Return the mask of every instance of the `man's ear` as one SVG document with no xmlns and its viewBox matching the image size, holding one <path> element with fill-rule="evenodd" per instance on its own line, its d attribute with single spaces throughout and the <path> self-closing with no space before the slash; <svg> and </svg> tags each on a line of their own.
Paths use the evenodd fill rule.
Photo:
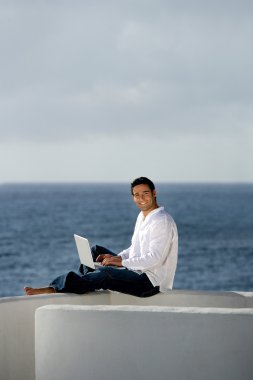
<svg viewBox="0 0 253 380">
<path fill-rule="evenodd" d="M 153 190 L 153 196 L 156 197 L 157 196 L 156 191 L 157 190 Z"/>
</svg>

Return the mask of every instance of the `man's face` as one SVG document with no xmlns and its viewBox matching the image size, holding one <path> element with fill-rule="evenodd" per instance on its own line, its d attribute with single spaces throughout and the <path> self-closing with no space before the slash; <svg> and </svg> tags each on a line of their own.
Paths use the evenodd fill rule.
<svg viewBox="0 0 253 380">
<path fill-rule="evenodd" d="M 144 184 L 143 184 L 135 186 L 132 190 L 133 194 L 133 199 L 137 207 L 142 211 L 145 216 L 151 211 L 157 208 L 156 197 L 156 192 L 155 190 L 151 191 L 148 185 Z"/>
</svg>

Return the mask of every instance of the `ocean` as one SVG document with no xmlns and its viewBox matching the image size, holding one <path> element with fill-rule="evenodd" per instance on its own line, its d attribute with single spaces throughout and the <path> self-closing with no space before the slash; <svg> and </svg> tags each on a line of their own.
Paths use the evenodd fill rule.
<svg viewBox="0 0 253 380">
<path fill-rule="evenodd" d="M 45 286 L 58 275 L 78 267 L 79 262 L 73 237 L 74 233 L 86 236 L 92 245 L 97 244 L 105 246 L 113 251 L 118 252 L 129 246 L 138 211 L 131 198 L 129 184 L 112 184 L 8 184 L 0 185 L 0 297 L 22 295 L 24 285 Z M 174 285 L 174 289 L 247 291 L 253 291 L 253 184 L 165 184 L 157 184 L 158 204 L 164 206 L 177 223 L 179 235 L 179 257 Z"/>
</svg>

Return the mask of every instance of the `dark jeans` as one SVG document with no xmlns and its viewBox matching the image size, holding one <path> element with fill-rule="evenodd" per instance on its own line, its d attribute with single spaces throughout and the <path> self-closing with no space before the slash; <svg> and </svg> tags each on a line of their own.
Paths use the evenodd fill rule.
<svg viewBox="0 0 253 380">
<path fill-rule="evenodd" d="M 107 290 L 112 290 L 140 297 L 147 297 L 159 293 L 159 287 L 154 287 L 145 273 L 139 274 L 133 271 L 126 269 L 119 269 L 116 267 L 111 266 L 105 267 L 100 267 L 94 270 L 82 265 L 79 268 L 78 272 L 72 271 L 58 277 L 50 284 L 57 292 L 68 293 L 74 293 L 81 294 L 101 289 Z M 115 255 L 114 253 L 103 247 L 97 245 L 91 248 L 94 261 L 99 254 L 111 253 L 110 254 Z"/>
</svg>

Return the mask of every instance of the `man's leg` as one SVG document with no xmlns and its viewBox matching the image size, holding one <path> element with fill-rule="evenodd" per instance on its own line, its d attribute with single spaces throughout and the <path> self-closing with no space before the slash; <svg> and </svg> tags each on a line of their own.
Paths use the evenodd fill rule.
<svg viewBox="0 0 253 380">
<path fill-rule="evenodd" d="M 101 267 L 92 272 L 89 272 L 83 275 L 80 273 L 70 272 L 55 279 L 49 286 L 57 292 L 61 292 L 82 294 L 88 292 L 90 292 L 101 289 L 107 290 L 105 289 L 113 290 L 141 297 L 147 297 L 158 293 L 159 291 L 158 287 L 154 287 L 149 280 L 146 274 L 141 274 L 125 269 L 119 269 L 112 267 Z"/>
<path fill-rule="evenodd" d="M 104 280 L 106 276 L 99 273 L 98 270 L 84 271 L 83 275 L 81 270 L 77 273 L 72 271 L 58 277 L 48 286 L 52 287 L 56 292 L 65 293 L 70 293 L 83 294 L 89 292 L 95 291 L 95 290 L 103 288 L 102 285 Z"/>
<path fill-rule="evenodd" d="M 107 271 L 107 276 L 104 284 L 105 288 L 104 289 L 112 290 L 140 297 L 148 297 L 159 293 L 159 286 L 154 287 L 145 273 L 140 274 L 130 270 L 126 269 L 119 269 L 112 267 L 104 267 L 101 271 Z"/>
<path fill-rule="evenodd" d="M 114 290 L 129 294 L 137 295 L 143 297 L 153 295 L 159 293 L 159 287 L 154 287 L 151 283 L 148 278 L 144 273 L 140 275 L 135 272 L 131 271 L 120 273 L 124 270 L 122 268 L 119 272 L 117 268 L 117 272 L 109 271 L 110 276 L 108 276 L 106 284 L 106 289 Z M 115 253 L 102 246 L 96 245 L 91 248 L 91 250 L 94 262 L 98 256 L 98 255 L 103 254 L 110 254 L 114 256 L 118 256 Z M 116 269 L 112 267 L 112 269 Z"/>
<path fill-rule="evenodd" d="M 82 294 L 86 292 L 92 291 L 103 288 L 102 284 L 106 277 L 106 273 L 102 274 L 97 274 L 92 277 L 83 277 L 90 273 L 97 272 L 81 264 L 77 273 L 73 272 L 70 272 L 64 275 L 57 277 L 48 287 L 36 288 L 29 287 L 25 287 L 24 290 L 27 295 L 46 294 L 58 292 L 73 292 L 78 294 Z M 109 250 L 101 246 L 96 245 L 91 248 L 91 250 L 94 262 L 99 254 L 110 254 L 116 257 L 116 254 Z"/>
</svg>

